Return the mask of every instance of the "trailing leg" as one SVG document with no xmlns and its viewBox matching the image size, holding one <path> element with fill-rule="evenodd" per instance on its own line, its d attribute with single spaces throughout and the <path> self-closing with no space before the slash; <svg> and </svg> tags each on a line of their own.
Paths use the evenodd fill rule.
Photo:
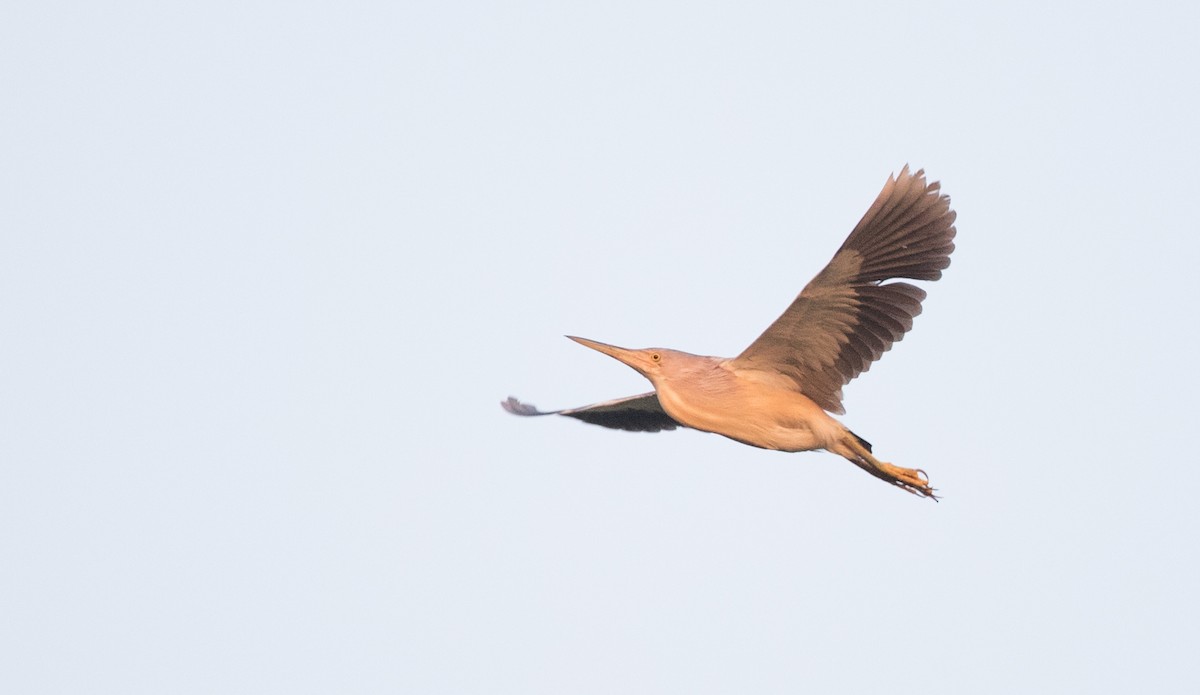
<svg viewBox="0 0 1200 695">
<path fill-rule="evenodd" d="M 917 496 L 938 499 L 929 483 L 928 475 L 922 470 L 899 467 L 876 459 L 859 437 L 848 431 L 832 452 L 837 453 L 877 478 L 884 480 Z"/>
</svg>

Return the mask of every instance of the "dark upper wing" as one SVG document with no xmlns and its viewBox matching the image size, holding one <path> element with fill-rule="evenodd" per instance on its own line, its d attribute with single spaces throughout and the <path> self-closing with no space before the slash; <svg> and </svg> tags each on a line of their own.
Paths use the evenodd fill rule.
<svg viewBox="0 0 1200 695">
<path fill-rule="evenodd" d="M 927 293 L 906 282 L 880 283 L 893 278 L 937 280 L 950 262 L 949 256 L 954 249 L 955 215 L 938 183 L 926 184 L 923 170 L 911 175 L 906 166 L 895 179 L 889 178 L 883 190 L 827 266 L 806 287 L 783 314 L 731 364 L 736 368 L 777 372 L 793 379 L 799 390 L 827 411 L 843 413 L 841 387 L 864 371 L 910 329 Z"/>
<path fill-rule="evenodd" d="M 512 397 L 501 403 L 502 407 L 512 414 L 524 416 L 536 416 L 558 414 L 572 417 L 590 423 L 610 428 L 633 431 L 657 432 L 663 430 L 670 430 L 683 426 L 663 411 L 655 393 L 649 393 L 616 399 L 577 408 L 554 411 L 539 411 L 534 406 L 523 403 Z"/>
</svg>

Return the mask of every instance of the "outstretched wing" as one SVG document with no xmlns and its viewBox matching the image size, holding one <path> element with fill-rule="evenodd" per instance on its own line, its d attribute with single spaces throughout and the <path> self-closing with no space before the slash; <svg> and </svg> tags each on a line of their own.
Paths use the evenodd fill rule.
<svg viewBox="0 0 1200 695">
<path fill-rule="evenodd" d="M 829 412 L 842 413 L 842 387 L 869 367 L 911 328 L 926 291 L 904 282 L 880 283 L 895 278 L 936 281 L 949 264 L 956 230 L 948 196 L 940 194 L 940 183 L 927 184 L 922 170 L 911 175 L 906 165 L 897 178 L 889 179 L 879 196 L 829 263 L 771 326 L 730 364 L 737 369 L 754 369 L 781 374 L 793 380 L 799 390 Z"/>
<path fill-rule="evenodd" d="M 591 424 L 629 431 L 657 432 L 663 430 L 670 430 L 683 426 L 663 411 L 654 391 L 644 394 L 616 399 L 577 408 L 552 411 L 540 411 L 532 405 L 523 403 L 511 396 L 500 404 L 509 413 L 524 416 L 563 415 L 575 418 Z"/>
</svg>

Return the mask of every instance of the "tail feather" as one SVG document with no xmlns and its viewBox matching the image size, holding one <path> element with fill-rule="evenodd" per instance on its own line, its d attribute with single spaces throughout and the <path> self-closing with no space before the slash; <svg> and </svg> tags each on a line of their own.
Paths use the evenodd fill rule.
<svg viewBox="0 0 1200 695">
<path fill-rule="evenodd" d="M 873 448 L 870 442 L 866 440 L 852 431 L 847 430 L 851 436 L 853 436 L 869 453 L 873 453 Z"/>
</svg>

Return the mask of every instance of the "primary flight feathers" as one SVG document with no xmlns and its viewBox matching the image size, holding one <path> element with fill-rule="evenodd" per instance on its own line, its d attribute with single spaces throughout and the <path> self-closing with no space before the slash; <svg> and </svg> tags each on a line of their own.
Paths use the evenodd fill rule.
<svg viewBox="0 0 1200 695">
<path fill-rule="evenodd" d="M 926 184 L 923 170 L 911 176 L 906 166 L 897 178 L 890 178 L 881 193 L 826 267 L 805 288 L 777 320 L 734 360 L 738 367 L 779 371 L 794 381 L 798 389 L 827 411 L 843 414 L 842 387 L 863 372 L 911 328 L 926 296 L 924 289 L 902 282 L 880 283 L 889 279 L 938 280 L 949 265 L 955 233 L 955 214 L 949 207 L 949 197 L 940 194 L 940 183 Z"/>
</svg>

